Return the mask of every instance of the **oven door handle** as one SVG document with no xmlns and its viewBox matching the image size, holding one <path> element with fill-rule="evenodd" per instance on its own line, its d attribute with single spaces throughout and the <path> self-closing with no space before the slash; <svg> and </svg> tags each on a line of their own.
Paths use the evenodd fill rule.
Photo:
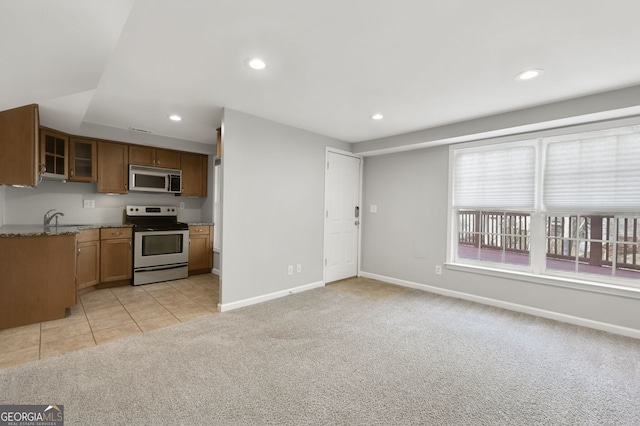
<svg viewBox="0 0 640 426">
<path fill-rule="evenodd" d="M 189 265 L 186 263 L 182 263 L 178 264 L 166 265 L 156 266 L 137 268 L 135 268 L 135 272 L 145 272 L 163 270 L 182 268 Z"/>
</svg>

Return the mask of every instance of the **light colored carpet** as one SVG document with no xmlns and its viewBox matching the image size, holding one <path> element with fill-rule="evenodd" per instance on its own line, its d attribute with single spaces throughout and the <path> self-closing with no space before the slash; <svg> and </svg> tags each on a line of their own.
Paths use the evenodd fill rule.
<svg viewBox="0 0 640 426">
<path fill-rule="evenodd" d="M 414 290 L 390 292 L 392 296 L 370 299 L 339 285 L 309 291 L 251 307 L 199 319 L 92 348 L 0 371 L 0 404 L 64 404 L 67 425 L 119 424 L 124 425 L 267 425 L 271 424 L 410 425 L 640 425 L 640 341 Z"/>
</svg>

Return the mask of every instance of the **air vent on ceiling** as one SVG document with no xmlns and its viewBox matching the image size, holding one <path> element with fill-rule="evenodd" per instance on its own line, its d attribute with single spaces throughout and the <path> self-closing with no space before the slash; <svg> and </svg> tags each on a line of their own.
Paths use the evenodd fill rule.
<svg viewBox="0 0 640 426">
<path fill-rule="evenodd" d="M 128 128 L 128 129 L 136 132 L 145 133 L 152 133 L 152 132 L 148 130 L 142 129 L 131 127 Z"/>
</svg>

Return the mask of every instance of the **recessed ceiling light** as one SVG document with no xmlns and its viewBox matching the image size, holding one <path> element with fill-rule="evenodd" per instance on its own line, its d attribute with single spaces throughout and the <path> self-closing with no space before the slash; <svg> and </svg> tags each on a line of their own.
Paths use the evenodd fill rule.
<svg viewBox="0 0 640 426">
<path fill-rule="evenodd" d="M 522 80 L 520 81 L 529 80 L 535 78 L 541 75 L 544 71 L 545 70 L 539 69 L 531 69 L 522 72 L 516 76 L 516 80 Z"/>
<path fill-rule="evenodd" d="M 248 65 L 253 69 L 257 70 L 261 70 L 265 68 L 266 66 L 265 62 L 258 58 L 254 58 L 254 59 L 249 60 Z"/>
<path fill-rule="evenodd" d="M 181 121 L 182 118 L 178 115 L 177 115 L 174 114 L 169 116 L 169 119 L 173 121 Z"/>
<path fill-rule="evenodd" d="M 372 114 L 371 119 L 376 120 L 381 120 L 383 117 L 383 115 L 379 113 L 377 113 L 373 115 Z"/>
</svg>

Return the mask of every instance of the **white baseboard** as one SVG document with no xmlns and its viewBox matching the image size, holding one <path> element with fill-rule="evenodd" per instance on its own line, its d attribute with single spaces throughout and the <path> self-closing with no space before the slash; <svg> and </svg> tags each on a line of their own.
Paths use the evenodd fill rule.
<svg viewBox="0 0 640 426">
<path fill-rule="evenodd" d="M 283 297 L 292 294 L 310 290 L 321 287 L 324 287 L 325 283 L 322 281 L 304 285 L 264 295 L 225 304 L 218 303 L 218 311 L 223 312 L 248 306 Z"/>
<path fill-rule="evenodd" d="M 421 290 L 446 296 L 470 301 L 545 318 L 575 325 L 582 326 L 638 339 L 640 339 L 640 330 L 587 319 L 518 304 L 480 296 L 413 282 L 360 271 L 359 276 L 365 277 L 410 288 Z"/>
</svg>

